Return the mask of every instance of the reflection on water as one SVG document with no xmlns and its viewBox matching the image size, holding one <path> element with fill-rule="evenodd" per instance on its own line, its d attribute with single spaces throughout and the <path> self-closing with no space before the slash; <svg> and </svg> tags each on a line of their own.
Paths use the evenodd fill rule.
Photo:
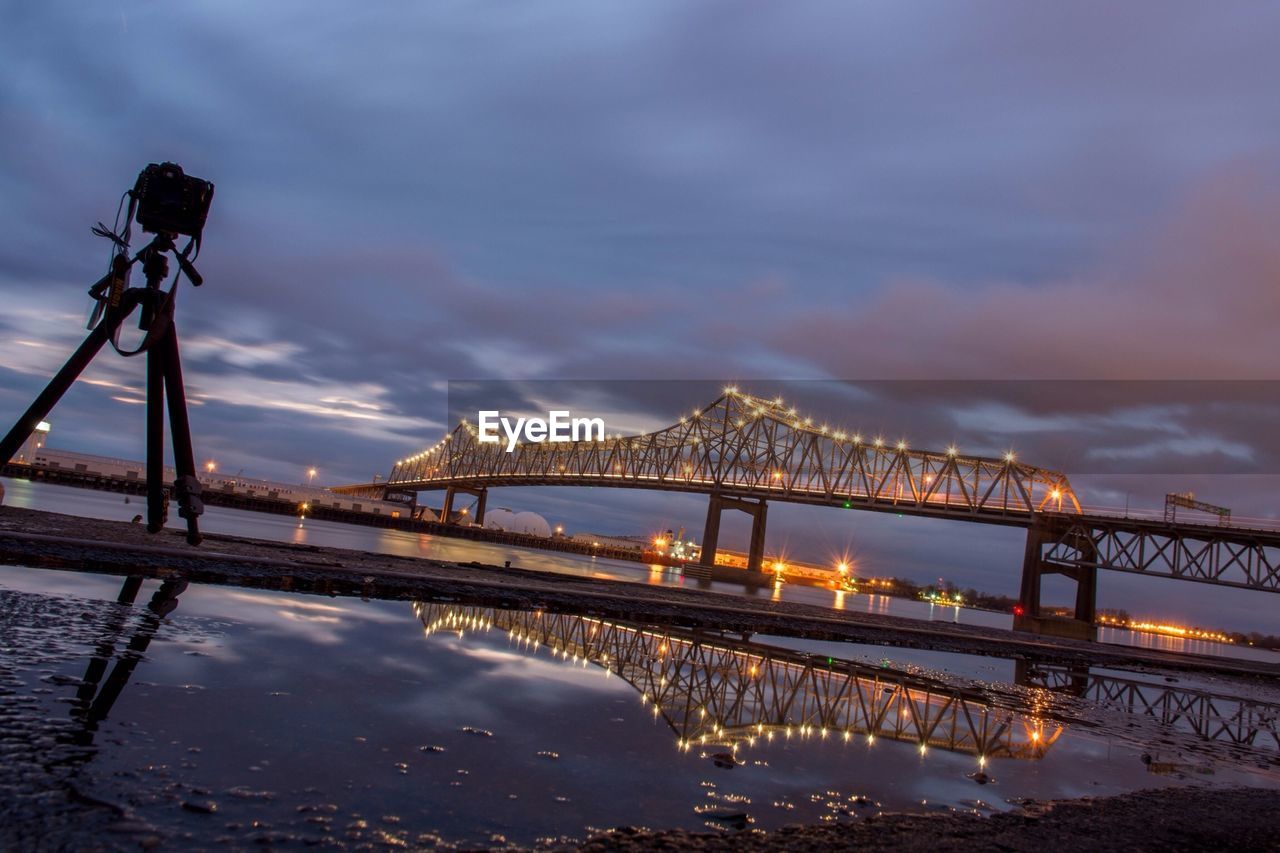
<svg viewBox="0 0 1280 853">
<path fill-rule="evenodd" d="M 125 634 L 129 607 L 133 605 L 143 582 L 142 577 L 128 577 L 123 583 L 116 603 L 123 606 L 112 609 L 79 685 L 72 706 L 72 715 L 83 727 L 78 742 L 89 744 L 99 723 L 106 719 L 139 662 L 143 659 L 164 618 L 178 606 L 178 597 L 187 587 L 187 582 L 179 580 L 167 580 L 161 583 L 130 633 L 128 641 L 117 657 L 115 648 Z M 113 659 L 115 663 L 107 675 Z"/>
<path fill-rule="evenodd" d="M 573 615 L 416 603 L 415 610 L 428 633 L 500 629 L 521 649 L 547 648 L 551 654 L 576 663 L 597 665 L 627 681 L 676 734 L 680 748 L 721 747 L 733 752 L 779 737 L 820 740 L 861 736 L 873 745 L 877 738 L 908 742 L 924 753 L 931 747 L 973 755 L 983 764 L 990 758 L 1040 759 L 1059 736 L 1063 726 L 1040 716 L 993 708 L 985 695 L 894 670 L 802 654 L 756 644 L 736 643 L 718 635 L 644 626 Z"/>
<path fill-rule="evenodd" d="M 1041 663 L 1010 665 L 1017 677 L 963 678 L 914 666 L 927 652 L 876 646 L 895 660 L 879 665 L 854 660 L 856 647 L 824 642 L 822 653 L 702 632 L 567 614 L 493 610 L 458 602 L 405 604 L 126 579 L 118 592 L 103 576 L 0 568 L 0 744 L 1 847 L 22 850 L 57 827 L 49 846 L 89 847 L 122 820 L 129 843 L 154 836 L 187 846 L 325 844 L 408 846 L 554 843 L 612 826 L 770 828 L 796 822 L 855 820 L 883 809 L 992 811 L 1021 800 L 1118 793 L 1155 784 L 1277 784 L 1276 690 L 1154 674 L 1074 670 Z"/>
<path fill-rule="evenodd" d="M 1093 674 L 1088 668 L 1034 664 L 1018 661 L 1015 678 L 1018 684 L 1029 685 L 1053 692 L 1089 700 L 1098 707 L 1151 718 L 1167 729 L 1187 732 L 1204 741 L 1217 741 L 1254 748 L 1264 753 L 1280 753 L 1280 705 L 1240 696 L 1215 694 L 1202 690 L 1114 675 Z"/>
</svg>

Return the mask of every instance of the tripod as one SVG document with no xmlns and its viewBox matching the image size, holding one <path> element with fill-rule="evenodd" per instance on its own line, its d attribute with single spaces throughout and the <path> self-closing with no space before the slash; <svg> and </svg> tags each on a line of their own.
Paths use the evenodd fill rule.
<svg viewBox="0 0 1280 853">
<path fill-rule="evenodd" d="M 169 269 L 166 253 L 173 252 L 183 272 L 197 287 L 203 280 L 185 255 L 176 251 L 173 233 L 162 232 L 130 259 L 124 250 L 113 256 L 111 270 L 88 291 L 98 300 L 102 318 L 0 443 L 0 462 L 6 464 L 109 340 L 115 340 L 124 320 L 140 306 L 139 328 L 147 333 L 140 347 L 129 355 L 147 353 L 147 391 L 146 414 L 147 529 L 154 534 L 163 528 L 167 519 L 169 495 L 164 483 L 164 406 L 167 401 L 176 472 L 173 488 L 179 505 L 179 516 L 186 520 L 188 542 L 196 546 L 201 540 L 197 519 L 203 512 L 200 483 L 196 475 L 174 317 L 175 286 L 167 293 L 160 289 Z M 140 259 L 147 284 L 142 288 L 126 288 L 128 271 Z"/>
</svg>

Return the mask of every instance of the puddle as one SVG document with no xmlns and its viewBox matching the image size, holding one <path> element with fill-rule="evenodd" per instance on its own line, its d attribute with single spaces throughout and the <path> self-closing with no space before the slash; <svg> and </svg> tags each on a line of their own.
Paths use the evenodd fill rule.
<svg viewBox="0 0 1280 853">
<path fill-rule="evenodd" d="M 0 567 L 0 780 L 9 842 L 131 845 L 151 837 L 187 845 L 329 843 L 404 846 L 550 844 L 616 826 L 705 829 L 728 833 L 794 823 L 856 820 L 883 810 L 1005 811 L 1027 800 L 1109 794 L 1164 785 L 1280 785 L 1279 689 L 1210 678 L 1081 670 L 887 647 L 760 638 L 755 642 L 579 615 L 493 610 L 457 602 L 404 604 L 147 581 L 131 591 L 122 579 Z"/>
</svg>

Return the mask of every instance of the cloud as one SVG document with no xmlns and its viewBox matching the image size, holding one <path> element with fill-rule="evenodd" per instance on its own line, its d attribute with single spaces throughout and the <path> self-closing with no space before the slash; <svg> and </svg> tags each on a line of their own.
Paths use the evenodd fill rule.
<svg viewBox="0 0 1280 853">
<path fill-rule="evenodd" d="M 313 463 L 336 481 L 364 479 L 435 440 L 448 419 L 444 380 L 582 378 L 757 380 L 786 390 L 784 379 L 1030 379 L 1021 387 L 792 386 L 787 392 L 816 416 L 859 429 L 997 453 L 1011 441 L 1057 467 L 1086 459 L 1079 441 L 1054 445 L 1041 427 L 1072 425 L 1114 463 L 1147 472 L 1144 447 L 1176 455 L 1188 478 L 1215 470 L 1274 469 L 1274 407 L 1266 395 L 1144 385 L 1145 412 L 1126 405 L 1122 384 L 1068 392 L 1044 379 L 1276 378 L 1273 339 L 1277 313 L 1280 115 L 1273 92 L 1280 7 L 1155 2 L 1037 5 L 928 3 L 905 6 L 553 2 L 499 11 L 481 6 L 343 7 L 294 3 L 95 7 L 57 1 L 12 9 L 0 37 L 7 72 L 0 82 L 0 218 L 6 230 L 0 245 L 0 415 L 19 412 L 83 335 L 84 289 L 104 271 L 107 248 L 86 229 L 113 218 L 120 195 L 147 161 L 174 160 L 218 185 L 199 266 L 208 284 L 182 290 L 178 308 L 198 452 L 261 476 L 290 478 Z M 55 444 L 120 456 L 141 455 L 138 409 L 141 363 L 104 354 L 55 411 Z M 599 401 L 639 426 L 702 401 L 659 383 Z M 656 498 L 636 510 L 682 517 L 687 504 Z M 578 509 L 588 517 L 624 521 L 606 508 Z M 1243 499 L 1264 507 L 1264 491 L 1251 488 Z M 1234 459 L 1199 451 L 1234 447 Z"/>
</svg>

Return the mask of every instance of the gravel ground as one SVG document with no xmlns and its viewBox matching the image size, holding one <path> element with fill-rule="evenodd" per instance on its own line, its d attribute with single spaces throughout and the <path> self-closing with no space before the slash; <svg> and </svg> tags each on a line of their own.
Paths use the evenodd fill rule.
<svg viewBox="0 0 1280 853">
<path fill-rule="evenodd" d="M 819 851 L 844 849 L 911 851 L 994 850 L 1046 852 L 1071 848 L 1092 851 L 1151 851 L 1280 850 L 1280 793 L 1257 788 L 1227 789 L 1175 788 L 1137 792 L 1114 797 L 1029 804 L 1018 812 L 998 813 L 991 816 L 889 814 L 842 825 L 786 827 L 771 833 L 755 832 L 721 835 L 677 831 L 649 833 L 619 831 L 592 840 L 576 849 L 595 851 L 705 850 L 710 851 Z"/>
</svg>

